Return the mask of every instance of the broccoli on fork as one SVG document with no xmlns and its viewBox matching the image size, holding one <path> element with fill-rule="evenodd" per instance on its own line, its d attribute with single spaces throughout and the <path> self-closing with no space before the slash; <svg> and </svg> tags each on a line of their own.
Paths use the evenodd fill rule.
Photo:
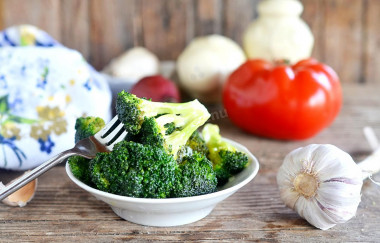
<svg viewBox="0 0 380 243">
<path fill-rule="evenodd" d="M 137 97 L 134 95 L 124 91 L 118 94 L 116 105 L 116 111 L 120 120 L 125 124 L 125 129 L 132 134 L 138 134 L 139 140 L 138 142 L 156 146 L 160 146 L 164 148 L 176 158 L 178 150 L 187 142 L 189 138 L 197 128 L 205 123 L 209 119 L 210 115 L 205 107 L 197 100 L 185 103 L 172 103 L 154 102 Z"/>
<path fill-rule="evenodd" d="M 75 143 L 76 143 L 81 140 L 86 138 L 92 136 L 102 129 L 105 125 L 105 123 L 103 119 L 102 118 L 89 116 L 90 117 L 83 117 L 77 118 L 75 125 L 76 132 L 75 135 Z"/>
<path fill-rule="evenodd" d="M 81 140 L 94 135 L 104 127 L 105 123 L 103 119 L 98 117 L 81 117 L 76 119 L 75 128 L 76 131 L 75 136 L 75 143 Z M 91 179 L 89 173 L 89 162 L 90 160 L 83 157 L 77 156 L 73 156 L 68 159 L 69 166 L 74 176 L 83 182 L 89 185 L 92 185 Z"/>
<path fill-rule="evenodd" d="M 222 140 L 221 136 L 219 133 L 219 126 L 212 124 L 206 124 L 203 129 L 202 134 L 204 138 L 209 149 L 209 153 L 207 157 L 211 160 L 215 172 L 218 180 L 218 185 L 220 186 L 226 183 L 231 176 L 239 172 L 244 169 L 248 162 L 248 158 L 246 154 L 241 152 L 237 151 L 235 147 L 228 143 Z"/>
</svg>

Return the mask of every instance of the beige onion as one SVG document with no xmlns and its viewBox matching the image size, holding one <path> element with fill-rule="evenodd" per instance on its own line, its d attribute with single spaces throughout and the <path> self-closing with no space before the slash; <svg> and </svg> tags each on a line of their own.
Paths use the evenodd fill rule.
<svg viewBox="0 0 380 243">
<path fill-rule="evenodd" d="M 222 88 L 225 81 L 229 74 L 239 67 L 246 59 L 243 50 L 235 42 L 228 38 L 220 35 L 209 35 L 206 36 L 195 38 L 183 51 L 178 58 L 177 63 L 177 71 L 181 85 L 189 94 L 193 98 L 199 99 L 200 101 L 208 103 L 218 102 L 221 97 Z"/>
<path fill-rule="evenodd" d="M 151 52 L 145 48 L 141 47 L 135 47 L 128 50 L 120 56 L 112 60 L 110 64 L 105 68 L 105 72 L 115 77 L 124 79 L 127 81 L 134 83 L 138 81 L 142 78 L 148 76 L 154 75 L 159 73 L 160 65 L 159 60 L 156 55 Z"/>
</svg>

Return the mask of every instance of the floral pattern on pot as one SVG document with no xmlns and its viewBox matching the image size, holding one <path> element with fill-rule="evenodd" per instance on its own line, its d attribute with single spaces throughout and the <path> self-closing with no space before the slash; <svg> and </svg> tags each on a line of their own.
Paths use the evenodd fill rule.
<svg viewBox="0 0 380 243">
<path fill-rule="evenodd" d="M 46 33 L 33 26 L 16 26 L 0 32 L 0 168 L 16 170 L 26 170 L 37 166 L 54 155 L 74 146 L 74 128 L 76 118 L 86 115 L 98 116 L 108 121 L 110 117 L 111 93 L 107 81 L 87 63 L 80 53 L 63 46 L 52 38 Z"/>
</svg>

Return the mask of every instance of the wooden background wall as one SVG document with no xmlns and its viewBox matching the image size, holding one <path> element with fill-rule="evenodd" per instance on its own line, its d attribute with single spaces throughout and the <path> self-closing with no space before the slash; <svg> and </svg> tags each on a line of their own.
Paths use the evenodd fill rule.
<svg viewBox="0 0 380 243">
<path fill-rule="evenodd" d="M 230 37 L 241 44 L 242 32 L 253 19 L 257 17 L 256 8 L 259 0 L 26 0 L 0 0 L 0 28 L 26 23 L 35 25 L 45 30 L 65 45 L 80 51 L 88 61 L 98 69 L 103 68 L 112 58 L 117 56 L 127 49 L 136 45 L 145 46 L 156 54 L 162 60 L 175 60 L 186 45 L 195 36 L 217 33 Z M 301 0 L 304 5 L 303 19 L 309 24 L 315 37 L 315 46 L 313 52 L 313 56 L 331 66 L 337 71 L 343 82 L 380 83 L 380 0 Z"/>
</svg>

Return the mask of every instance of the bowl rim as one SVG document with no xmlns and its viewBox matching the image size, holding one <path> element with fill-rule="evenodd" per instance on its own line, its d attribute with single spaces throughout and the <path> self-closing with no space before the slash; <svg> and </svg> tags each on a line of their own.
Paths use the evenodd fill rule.
<svg viewBox="0 0 380 243">
<path fill-rule="evenodd" d="M 93 194 L 115 200 L 129 202 L 133 203 L 154 204 L 171 204 L 187 202 L 191 202 L 216 198 L 220 196 L 235 192 L 236 191 L 247 184 L 257 175 L 259 168 L 259 163 L 256 157 L 244 146 L 232 140 L 225 138 L 222 139 L 230 143 L 235 146 L 238 150 L 246 153 L 250 159 L 250 163 L 254 166 L 252 173 L 249 174 L 249 176 L 237 184 L 227 188 L 219 190 L 215 192 L 197 196 L 176 198 L 138 198 L 119 195 L 106 192 L 97 189 L 89 186 L 82 182 L 73 175 L 70 168 L 68 161 L 65 166 L 66 172 L 70 179 L 76 184 L 83 189 Z"/>
</svg>

